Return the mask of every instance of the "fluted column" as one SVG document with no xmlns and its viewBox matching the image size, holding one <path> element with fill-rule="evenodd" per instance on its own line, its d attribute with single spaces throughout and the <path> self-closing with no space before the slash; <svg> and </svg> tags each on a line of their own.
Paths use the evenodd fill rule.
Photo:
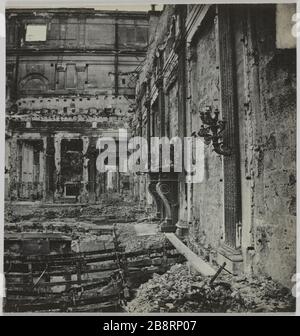
<svg viewBox="0 0 300 336">
<path fill-rule="evenodd" d="M 44 201 L 49 201 L 53 202 L 54 190 L 55 190 L 54 183 L 54 173 L 55 169 L 54 154 L 55 150 L 54 145 L 54 138 L 50 135 L 49 134 L 46 138 L 46 144 L 44 148 L 45 154 L 45 186 Z"/>
<path fill-rule="evenodd" d="M 82 152 L 83 156 L 83 164 L 82 181 L 82 185 L 81 198 L 82 202 L 88 202 L 88 187 L 89 177 L 88 170 L 89 158 L 87 157 L 87 153 L 89 145 L 89 139 L 87 136 L 83 136 L 82 138 L 83 144 L 83 148 Z"/>
<path fill-rule="evenodd" d="M 10 141 L 10 160 L 9 165 L 10 163 L 9 170 L 9 196 L 10 200 L 16 200 L 18 197 L 18 167 L 19 163 L 18 146 L 18 140 L 17 135 L 13 135 Z"/>
</svg>

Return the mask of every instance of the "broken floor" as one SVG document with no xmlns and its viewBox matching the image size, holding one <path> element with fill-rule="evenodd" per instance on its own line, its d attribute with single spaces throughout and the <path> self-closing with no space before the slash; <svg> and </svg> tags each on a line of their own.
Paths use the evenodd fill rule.
<svg viewBox="0 0 300 336">
<path fill-rule="evenodd" d="M 150 221 L 151 213 L 146 212 L 132 201 L 123 199 L 117 195 L 110 195 L 100 204 L 91 206 L 81 205 L 63 205 L 11 204 L 7 207 L 5 232 L 7 237 L 11 235 L 23 236 L 27 234 L 62 234 L 71 240 L 71 257 L 80 255 L 84 266 L 88 271 L 65 277 L 60 276 L 70 265 L 52 255 L 52 262 L 58 263 L 58 268 L 39 270 L 31 272 L 33 287 L 29 287 L 26 279 L 26 291 L 30 290 L 30 300 L 24 293 L 24 283 L 20 284 L 20 277 L 17 282 L 10 265 L 6 268 L 7 286 L 19 291 L 12 296 L 7 296 L 7 311 L 88 311 L 165 312 L 286 312 L 294 310 L 295 301 L 288 290 L 273 282 L 271 278 L 259 278 L 242 276 L 234 277 L 223 271 L 211 285 L 210 278 L 195 274 L 187 265 L 184 259 L 170 245 L 163 234 L 159 232 L 159 223 Z M 6 250 L 6 262 L 22 256 L 18 256 L 20 251 L 11 248 Z M 44 286 L 52 289 L 50 293 L 38 288 Z M 65 254 L 65 261 L 69 258 L 70 254 Z M 61 299 L 56 299 L 59 294 Z M 112 229 L 116 234 L 112 235 Z"/>
</svg>

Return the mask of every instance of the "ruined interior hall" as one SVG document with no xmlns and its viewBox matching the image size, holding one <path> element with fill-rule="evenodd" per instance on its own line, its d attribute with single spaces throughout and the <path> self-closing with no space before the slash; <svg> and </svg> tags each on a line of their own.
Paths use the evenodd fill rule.
<svg viewBox="0 0 300 336">
<path fill-rule="evenodd" d="M 290 312 L 295 310 L 295 298 L 291 292 L 296 266 L 296 46 L 291 17 L 296 11 L 295 4 L 178 4 L 155 6 L 143 11 L 82 8 L 6 8 L 6 88 L 4 266 L 6 285 L 5 312 L 178 312 Z M 133 139 L 144 139 L 146 145 L 138 147 L 146 161 L 147 169 L 151 164 L 151 138 L 199 141 L 199 148 L 193 145 L 190 152 L 183 146 L 170 150 L 171 169 L 164 169 L 165 154 L 159 146 L 157 170 L 134 171 L 125 169 L 125 158 L 135 150 L 127 144 Z M 99 159 L 104 149 L 99 148 L 99 139 L 108 138 L 116 144 L 116 160 L 112 166 L 107 158 L 104 171 L 99 169 Z M 179 170 L 174 169 L 178 156 L 191 156 L 192 164 L 199 163 L 200 180 L 191 179 L 182 162 Z M 107 153 L 111 153 L 110 146 L 105 146 Z"/>
</svg>

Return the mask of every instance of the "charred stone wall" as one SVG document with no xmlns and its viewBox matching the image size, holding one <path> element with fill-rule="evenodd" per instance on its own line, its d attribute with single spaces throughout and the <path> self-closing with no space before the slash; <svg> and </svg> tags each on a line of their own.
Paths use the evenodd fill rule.
<svg viewBox="0 0 300 336">
<path fill-rule="evenodd" d="M 147 15 L 142 13 L 130 13 L 99 12 L 92 10 L 61 10 L 7 10 L 7 59 L 9 74 L 13 79 L 14 90 L 18 90 L 20 95 L 36 94 L 40 93 L 47 94 L 81 93 L 96 94 L 107 94 L 116 93 L 134 95 L 134 89 L 133 72 L 142 60 L 148 40 L 148 22 Z M 33 31 L 30 35 L 30 27 L 39 27 L 40 32 L 45 29 L 45 36 L 35 36 Z"/>
<path fill-rule="evenodd" d="M 222 157 L 213 152 L 210 147 L 206 147 L 204 155 L 204 180 L 200 183 L 193 183 L 191 192 L 192 214 L 189 233 L 189 238 L 191 246 L 199 253 L 208 258 L 208 255 L 212 249 L 217 250 L 222 239 L 223 229 L 223 178 Z M 217 45 L 214 12 L 214 8 L 209 14 L 203 24 L 200 32 L 195 36 L 191 46 L 190 57 L 190 79 L 189 84 L 191 88 L 191 113 L 190 117 L 191 121 L 191 131 L 196 131 L 200 129 L 201 122 L 199 112 L 205 110 L 206 106 L 212 106 L 220 109 L 220 81 L 217 52 Z"/>
<path fill-rule="evenodd" d="M 243 214 L 243 242 L 246 267 L 251 268 L 255 272 L 268 274 L 288 287 L 292 286 L 291 277 L 296 271 L 296 122 L 296 48 L 279 49 L 276 44 L 281 28 L 276 20 L 279 14 L 276 6 L 265 6 L 259 12 L 253 8 L 249 8 L 248 14 L 252 19 L 252 24 L 249 28 L 245 43 L 248 57 L 248 61 L 245 65 L 244 85 L 246 93 L 243 99 L 244 108 L 240 108 L 241 119 L 240 123 L 242 144 L 241 151 L 243 158 L 241 162 L 242 180 L 242 188 L 244 199 Z M 253 222 L 248 222 L 251 217 Z"/>
<path fill-rule="evenodd" d="M 288 46 L 281 47 L 282 36 L 291 35 L 290 26 L 280 24 L 277 17 L 282 17 L 282 11 L 291 12 L 291 8 L 274 5 L 207 6 L 193 5 L 184 8 L 177 6 L 167 6 L 159 19 L 151 45 L 147 53 L 144 70 L 140 75 L 136 94 L 151 98 L 153 116 L 157 97 L 155 86 L 158 75 L 163 75 L 165 100 L 163 113 L 158 109 L 158 126 L 165 122 L 167 136 L 190 136 L 193 131 L 198 131 L 202 123 L 199 112 L 207 106 L 221 110 L 221 119 L 226 108 L 229 116 L 234 112 L 235 132 L 230 124 L 226 131 L 235 156 L 236 171 L 235 175 L 225 163 L 225 157 L 214 152 L 211 145 L 204 148 L 204 181 L 190 185 L 179 182 L 179 221 L 188 222 L 187 244 L 196 252 L 211 262 L 220 263 L 219 255 L 227 245 L 228 228 L 233 236 L 234 244 L 233 258 L 228 260 L 234 264 L 238 260 L 238 268 L 230 270 L 258 274 L 266 274 L 288 287 L 292 286 L 291 277 L 295 273 L 296 257 L 296 71 L 296 50 L 290 40 Z M 184 89 L 178 81 L 181 68 L 177 57 L 184 48 L 187 52 L 185 68 L 188 83 Z M 233 196 L 231 186 L 224 182 L 229 176 L 234 177 L 237 188 Z M 225 200 L 236 196 L 237 201 L 231 209 L 225 209 Z M 181 105 L 182 97 L 186 97 L 186 112 L 185 116 Z M 233 219 L 226 217 L 226 211 L 240 214 Z M 163 60 L 158 55 L 163 55 L 164 68 L 161 73 L 157 64 Z M 220 31 L 221 21 L 227 21 L 226 32 Z M 180 24 L 180 18 L 185 17 L 184 35 Z M 229 100 L 232 104 L 232 110 L 222 104 Z M 186 38 L 183 45 L 179 42 L 183 34 Z M 146 84 L 150 83 L 150 92 L 144 89 Z M 186 121 L 186 130 L 182 132 L 182 123 Z M 140 116 L 141 110 L 136 108 Z M 147 125 L 139 124 L 141 128 Z"/>
<path fill-rule="evenodd" d="M 296 161 L 296 90 L 295 48 L 285 49 L 278 49 L 275 44 L 281 27 L 276 26 L 276 6 L 262 6 L 259 11 L 253 6 L 232 7 L 232 24 L 234 52 L 235 93 L 238 108 L 239 128 L 239 142 L 241 181 L 241 210 L 242 216 L 240 241 L 239 242 L 243 256 L 243 271 L 270 275 L 288 287 L 292 286 L 291 277 L 295 273 L 296 229 L 296 177 L 295 173 Z M 213 250 L 224 241 L 222 198 L 228 196 L 227 191 L 223 189 L 223 179 L 222 158 L 213 153 L 207 148 L 205 156 L 205 180 L 199 186 L 195 183 L 193 190 L 194 223 L 189 235 L 192 246 L 208 259 L 213 261 L 216 254 Z M 218 77 L 218 63 L 214 65 L 216 39 L 214 26 L 206 23 L 200 33 L 199 53 L 191 56 L 195 58 L 201 56 L 201 61 L 195 62 L 191 85 L 196 87 L 197 104 L 219 105 L 218 98 L 221 89 Z M 197 126 L 198 114 L 195 119 L 191 118 L 193 125 Z M 204 32 L 208 32 L 211 26 L 210 35 Z"/>
<path fill-rule="evenodd" d="M 106 177 L 96 171 L 96 142 L 98 137 L 102 135 L 117 137 L 119 128 L 128 128 L 135 96 L 135 84 L 137 72 L 145 55 L 148 42 L 148 14 L 139 12 L 96 11 L 92 9 L 19 9 L 10 9 L 6 11 L 7 33 L 7 91 L 6 104 L 8 137 L 7 142 L 8 148 L 7 167 L 9 188 L 8 197 L 13 200 L 19 200 L 19 184 L 23 183 L 21 170 L 16 165 L 17 159 L 21 152 L 18 148 L 17 143 L 35 139 L 43 142 L 43 165 L 41 169 L 44 179 L 41 192 L 44 200 L 51 201 L 63 193 L 64 187 L 60 185 L 63 180 L 60 169 L 61 155 L 61 146 L 60 139 L 79 140 L 86 144 L 79 154 L 84 156 L 80 161 L 82 178 L 79 182 L 85 201 L 95 201 L 105 190 L 105 184 L 109 183 Z M 113 180 L 114 188 L 119 190 L 119 178 Z M 28 164 L 32 167 L 32 159 Z"/>
</svg>

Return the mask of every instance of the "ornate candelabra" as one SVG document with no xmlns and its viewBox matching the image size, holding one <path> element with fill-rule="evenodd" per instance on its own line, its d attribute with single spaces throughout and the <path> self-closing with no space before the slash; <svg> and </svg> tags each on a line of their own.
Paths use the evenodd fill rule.
<svg viewBox="0 0 300 336">
<path fill-rule="evenodd" d="M 220 113 L 216 107 L 214 113 L 214 117 L 212 117 L 212 110 L 211 106 L 207 106 L 205 112 L 200 112 L 200 116 L 202 123 L 200 130 L 197 133 L 196 131 L 192 132 L 192 136 L 196 137 L 198 136 L 204 138 L 204 142 L 206 145 L 213 144 L 213 150 L 218 154 L 225 156 L 229 156 L 232 152 L 231 148 L 225 148 L 223 142 L 223 133 L 225 129 L 226 125 L 226 120 L 219 120 L 219 115 Z"/>
</svg>

